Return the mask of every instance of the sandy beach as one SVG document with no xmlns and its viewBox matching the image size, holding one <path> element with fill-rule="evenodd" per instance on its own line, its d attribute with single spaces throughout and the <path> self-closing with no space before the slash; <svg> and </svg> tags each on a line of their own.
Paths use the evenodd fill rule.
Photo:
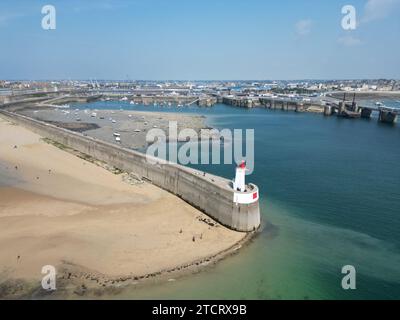
<svg viewBox="0 0 400 320">
<path fill-rule="evenodd" d="M 53 265 L 57 268 L 58 294 L 79 297 L 92 289 L 113 288 L 139 282 L 147 278 L 182 270 L 190 265 L 198 265 L 221 252 L 228 250 L 245 238 L 246 234 L 232 231 L 220 225 L 179 198 L 146 182 L 135 184 L 126 183 L 123 174 L 116 174 L 47 143 L 39 136 L 24 128 L 8 122 L 0 118 L 0 297 L 29 297 L 40 292 L 41 268 L 45 265 Z"/>
</svg>

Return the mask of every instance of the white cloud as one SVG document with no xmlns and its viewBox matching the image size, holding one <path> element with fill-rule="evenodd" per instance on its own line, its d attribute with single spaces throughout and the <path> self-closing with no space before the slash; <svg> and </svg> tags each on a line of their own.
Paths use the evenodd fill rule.
<svg viewBox="0 0 400 320">
<path fill-rule="evenodd" d="M 392 11 L 398 8 L 400 4 L 400 0 L 368 0 L 364 7 L 364 11 L 363 15 L 361 19 L 361 23 L 365 23 L 377 20 L 386 18 Z"/>
<path fill-rule="evenodd" d="M 313 23 L 312 20 L 308 19 L 298 21 L 295 25 L 295 29 L 297 34 L 303 36 L 309 34 L 311 31 Z"/>
<path fill-rule="evenodd" d="M 338 39 L 338 43 L 343 45 L 346 46 L 357 46 L 362 44 L 362 41 L 359 39 L 355 37 L 348 35 L 346 36 L 341 37 Z"/>
</svg>

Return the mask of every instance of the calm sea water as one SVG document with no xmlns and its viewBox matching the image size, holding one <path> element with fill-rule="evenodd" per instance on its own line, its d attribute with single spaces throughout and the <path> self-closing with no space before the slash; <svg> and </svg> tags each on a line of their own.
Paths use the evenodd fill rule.
<svg viewBox="0 0 400 320">
<path fill-rule="evenodd" d="M 375 117 L 370 120 L 351 120 L 319 115 L 256 109 L 244 109 L 218 105 L 212 108 L 186 107 L 181 109 L 160 107 L 133 106 L 123 102 L 97 102 L 92 104 L 72 106 L 82 108 L 105 109 L 127 109 L 153 111 L 186 112 L 206 115 L 210 125 L 219 128 L 230 128 L 255 129 L 255 171 L 247 179 L 260 187 L 261 207 L 264 228 L 255 240 L 237 254 L 200 273 L 180 278 L 175 281 L 138 288 L 128 288 L 117 298 L 164 298 L 251 299 L 400 299 L 400 124 L 392 126 L 378 123 Z M 357 272 L 357 290 L 343 290 L 341 286 L 341 268 L 345 265 L 353 265 Z M 234 172 L 234 165 L 209 165 L 196 167 L 232 179 Z"/>
</svg>

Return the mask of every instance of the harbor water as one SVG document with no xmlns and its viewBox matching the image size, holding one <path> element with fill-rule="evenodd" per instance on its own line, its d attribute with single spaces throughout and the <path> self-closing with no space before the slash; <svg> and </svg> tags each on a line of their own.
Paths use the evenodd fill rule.
<svg viewBox="0 0 400 320">
<path fill-rule="evenodd" d="M 111 101 L 74 105 L 70 108 L 109 109 L 123 109 L 147 111 L 192 113 L 205 115 L 209 125 L 219 129 L 255 129 L 255 166 L 253 174 L 247 177 L 248 181 L 259 185 L 263 228 L 255 239 L 236 254 L 199 273 L 139 288 L 130 287 L 115 297 L 120 298 L 245 299 L 400 299 L 400 125 L 379 124 L 374 113 L 372 119 L 345 119 L 317 114 L 267 110 L 259 108 L 245 109 L 221 105 L 208 108 L 193 106 L 183 108 L 154 106 L 132 105 L 126 102 Z M 341 271 L 344 265 L 353 265 L 356 270 L 356 290 L 344 290 L 341 285 L 343 275 Z M 234 173 L 234 165 L 195 165 L 199 169 L 231 179 Z"/>
</svg>

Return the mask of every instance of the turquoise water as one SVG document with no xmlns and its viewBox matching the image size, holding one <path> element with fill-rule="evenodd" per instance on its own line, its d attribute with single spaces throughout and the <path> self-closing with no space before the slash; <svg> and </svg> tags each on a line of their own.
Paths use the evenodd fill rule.
<svg viewBox="0 0 400 320">
<path fill-rule="evenodd" d="M 102 109 L 127 109 L 152 111 L 187 112 L 206 115 L 210 125 L 219 128 L 244 128 L 255 129 L 255 171 L 247 179 L 260 187 L 263 230 L 253 242 L 237 254 L 200 273 L 184 277 L 172 282 L 153 285 L 143 288 L 129 288 L 117 297 L 126 298 L 192 298 L 225 299 L 395 299 L 400 297 L 400 124 L 392 126 L 378 123 L 375 119 L 367 120 L 361 119 L 353 120 L 310 114 L 254 109 L 243 109 L 220 105 L 210 108 L 186 107 L 181 109 L 160 107 L 133 106 L 123 102 L 98 102 L 72 107 Z M 346 290 L 341 289 L 341 267 L 349 264 L 355 266 L 357 273 L 357 290 Z M 234 165 L 209 165 L 197 167 L 232 179 Z"/>
</svg>

